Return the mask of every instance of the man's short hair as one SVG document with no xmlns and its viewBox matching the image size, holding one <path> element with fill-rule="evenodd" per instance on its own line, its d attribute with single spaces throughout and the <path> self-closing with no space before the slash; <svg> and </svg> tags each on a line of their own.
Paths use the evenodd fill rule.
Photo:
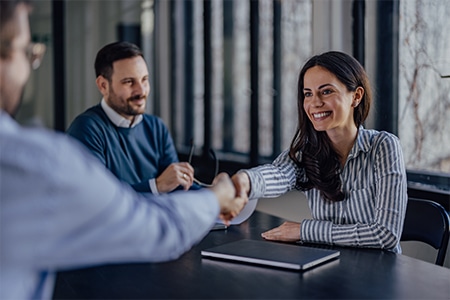
<svg viewBox="0 0 450 300">
<path fill-rule="evenodd" d="M 30 0 L 1 0 L 0 3 L 0 56 L 3 60 L 10 56 L 12 43 L 14 39 L 18 34 L 18 28 L 14 21 L 17 6 L 22 3 L 26 4 L 30 10 L 31 8 Z"/>
<path fill-rule="evenodd" d="M 95 67 L 96 77 L 101 76 L 105 77 L 109 81 L 111 81 L 113 70 L 113 62 L 120 60 L 140 56 L 144 58 L 142 52 L 140 48 L 134 44 L 127 42 L 119 41 L 107 45 L 100 49 L 96 56 L 95 63 Z"/>
</svg>

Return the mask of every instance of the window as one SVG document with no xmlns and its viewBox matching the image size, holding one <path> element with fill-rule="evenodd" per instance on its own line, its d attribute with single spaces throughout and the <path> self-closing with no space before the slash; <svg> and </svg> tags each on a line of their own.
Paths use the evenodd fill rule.
<svg viewBox="0 0 450 300">
<path fill-rule="evenodd" d="M 171 33 L 174 37 L 173 49 L 189 48 L 182 55 L 175 51 L 173 56 L 176 62 L 174 80 L 171 84 L 173 89 L 183 90 L 172 95 L 176 110 L 172 128 L 178 150 L 186 150 L 191 137 L 199 150 L 203 146 L 211 147 L 223 155 L 249 163 L 252 148 L 257 148 L 257 157 L 254 163 L 261 159 L 271 160 L 289 146 L 296 127 L 297 119 L 297 77 L 301 66 L 312 53 L 312 1 L 283 1 L 264 0 L 260 1 L 212 1 L 205 4 L 203 1 L 173 1 L 172 14 L 177 16 L 173 20 Z M 257 105 L 257 116 L 252 116 L 251 110 Z M 210 145 L 204 145 L 208 138 L 208 129 L 211 135 Z M 205 13 L 210 16 L 210 23 L 205 24 Z M 256 145 L 252 145 L 252 135 L 256 135 Z M 209 67 L 206 59 L 207 55 L 211 56 Z M 205 90 L 208 86 L 211 90 L 209 95 Z M 208 116 L 208 106 L 212 107 Z M 209 116 L 210 122 L 204 122 Z M 211 74 L 205 73 L 206 68 Z M 256 92 L 257 97 L 252 99 Z"/>
<path fill-rule="evenodd" d="M 290 1 L 278 0 L 167 1 L 163 0 L 117 1 L 110 3 L 99 1 L 36 1 L 31 21 L 32 39 L 47 43 L 47 53 L 42 65 L 31 77 L 18 118 L 23 123 L 39 123 L 49 127 L 57 127 L 53 119 L 60 118 L 68 124 L 77 115 L 100 100 L 100 96 L 94 82 L 93 61 L 100 46 L 118 39 L 117 27 L 121 25 L 141 26 L 142 46 L 149 65 L 152 89 L 150 96 L 149 112 L 161 116 L 170 129 L 182 160 L 188 156 L 191 138 L 195 143 L 198 155 L 208 152 L 208 148 L 213 148 L 224 163 L 221 167 L 237 162 L 238 168 L 269 161 L 289 146 L 296 126 L 296 86 L 299 69 L 312 54 L 333 49 L 352 53 L 352 46 L 360 46 L 358 58 L 364 62 L 379 100 L 372 111 L 374 122 L 366 124 L 369 128 L 386 129 L 399 135 L 403 148 L 409 177 L 414 181 L 440 186 L 450 195 L 450 63 L 450 7 L 447 0 L 386 0 L 382 1 L 342 0 L 325 1 L 301 0 Z M 53 34 L 50 20 L 65 24 L 60 34 Z M 58 83 L 43 79 L 53 78 L 54 67 L 59 67 Z M 56 104 L 61 104 L 67 113 L 58 112 Z M 62 7 L 55 11 L 55 5 Z"/>
<path fill-rule="evenodd" d="M 400 2 L 399 53 L 399 109 L 398 122 L 399 134 L 404 152 L 407 169 L 415 171 L 428 171 L 450 174 L 450 77 L 450 30 L 450 4 L 445 0 L 409 0 Z"/>
</svg>

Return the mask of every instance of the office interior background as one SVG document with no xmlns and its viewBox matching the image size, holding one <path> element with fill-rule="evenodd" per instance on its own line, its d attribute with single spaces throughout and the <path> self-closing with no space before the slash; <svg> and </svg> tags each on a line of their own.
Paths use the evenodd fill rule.
<svg viewBox="0 0 450 300">
<path fill-rule="evenodd" d="M 208 0 L 91 0 L 34 0 L 34 12 L 30 20 L 32 39 L 47 44 L 47 52 L 41 67 L 33 73 L 25 91 L 23 105 L 16 119 L 24 125 L 46 127 L 64 131 L 76 116 L 102 99 L 95 85 L 94 61 L 97 51 L 106 44 L 118 40 L 127 40 L 138 44 L 143 50 L 149 67 L 151 86 L 147 112 L 160 116 L 166 123 L 174 139 L 181 160 L 186 160 L 192 143 L 195 147 L 194 169 L 206 178 L 213 177 L 209 149 L 214 150 L 219 161 L 220 170 L 231 174 L 240 169 L 271 161 L 283 150 L 289 147 L 297 122 L 297 78 L 299 70 L 310 56 L 331 50 L 343 51 L 356 57 L 368 72 L 375 96 L 371 114 L 364 127 L 393 132 L 401 139 L 408 175 L 408 191 L 410 196 L 436 200 L 449 210 L 450 200 L 450 63 L 450 6 L 447 0 Z M 294 192 L 276 200 L 260 199 L 257 208 L 298 222 L 308 215 L 307 201 L 301 193 Z M 413 244 L 405 244 L 404 253 L 433 260 L 433 250 Z M 445 265 L 450 266 L 448 253 Z"/>
</svg>

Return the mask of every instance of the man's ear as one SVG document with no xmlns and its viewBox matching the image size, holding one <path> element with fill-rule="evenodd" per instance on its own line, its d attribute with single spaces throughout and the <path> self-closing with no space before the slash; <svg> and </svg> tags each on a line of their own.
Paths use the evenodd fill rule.
<svg viewBox="0 0 450 300">
<path fill-rule="evenodd" d="M 101 75 L 99 75 L 96 79 L 96 84 L 101 94 L 104 96 L 107 94 L 108 94 L 109 88 L 109 82 L 106 78 Z"/>
</svg>

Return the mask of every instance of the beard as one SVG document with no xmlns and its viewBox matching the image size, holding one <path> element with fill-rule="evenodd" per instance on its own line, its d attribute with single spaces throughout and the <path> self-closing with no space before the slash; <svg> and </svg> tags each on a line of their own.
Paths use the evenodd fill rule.
<svg viewBox="0 0 450 300">
<path fill-rule="evenodd" d="M 134 116 L 139 115 L 145 113 L 146 105 L 146 101 L 147 95 L 137 95 L 127 98 L 120 97 L 115 93 L 113 88 L 110 86 L 109 93 L 108 105 L 118 113 L 122 115 L 130 116 Z M 136 105 L 134 101 L 139 101 L 144 99 L 144 105 Z"/>
</svg>

